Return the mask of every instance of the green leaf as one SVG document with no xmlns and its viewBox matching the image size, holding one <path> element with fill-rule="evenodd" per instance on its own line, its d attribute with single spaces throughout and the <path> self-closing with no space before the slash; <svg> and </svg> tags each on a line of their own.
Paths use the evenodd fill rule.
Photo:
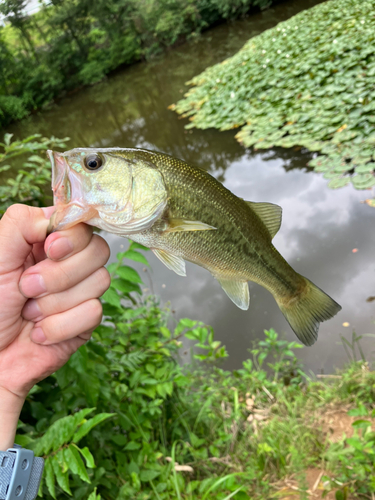
<svg viewBox="0 0 375 500">
<path fill-rule="evenodd" d="M 77 444 L 84 436 L 88 434 L 91 430 L 102 422 L 110 418 L 116 414 L 112 413 L 101 413 L 96 415 L 92 418 L 83 423 L 81 427 L 79 429 L 74 435 L 72 441 Z"/>
<path fill-rule="evenodd" d="M 160 331 L 163 336 L 164 337 L 168 339 L 171 338 L 171 334 L 170 330 L 166 327 L 160 327 Z"/>
<path fill-rule="evenodd" d="M 127 293 L 136 292 L 140 294 L 142 293 L 140 287 L 136 284 L 121 278 L 114 278 L 113 280 L 112 278 L 111 286 L 116 289 L 124 293 Z"/>
<path fill-rule="evenodd" d="M 112 305 L 119 308 L 121 307 L 121 303 L 119 295 L 117 293 L 113 287 L 110 287 L 101 297 L 103 301 L 107 302 Z"/>
<path fill-rule="evenodd" d="M 88 373 L 81 373 L 79 379 L 82 389 L 86 396 L 87 402 L 90 406 L 95 406 L 97 403 L 99 395 L 101 384 L 98 376 L 94 373 L 86 372 Z"/>
<path fill-rule="evenodd" d="M 57 454 L 52 457 L 52 465 L 55 476 L 58 484 L 62 490 L 70 495 L 72 494 L 70 489 L 68 472 L 62 470 L 66 469 L 63 453 L 63 450 L 60 450 Z"/>
<path fill-rule="evenodd" d="M 34 442 L 33 441 L 33 440 L 29 435 L 25 434 L 17 434 L 16 438 L 15 439 L 15 443 L 23 447 L 28 447 L 29 444 Z"/>
<path fill-rule="evenodd" d="M 328 183 L 328 187 L 335 189 L 341 188 L 349 184 L 350 182 L 350 178 L 348 177 L 340 177 L 342 178 L 333 179 Z"/>
<path fill-rule="evenodd" d="M 72 446 L 76 446 L 76 447 L 82 455 L 85 458 L 87 467 L 91 468 L 95 468 L 96 467 L 95 463 L 94 458 L 90 451 L 87 447 L 82 448 L 78 448 L 77 446 L 73 444 Z"/>
<path fill-rule="evenodd" d="M 155 470 L 142 470 L 139 475 L 141 482 L 147 482 L 151 481 L 160 474 L 160 472 Z"/>
<path fill-rule="evenodd" d="M 358 189 L 367 189 L 372 187 L 375 186 L 375 176 L 371 174 L 359 174 L 352 177 L 352 182 L 355 188 Z"/>
<path fill-rule="evenodd" d="M 369 162 L 371 163 L 368 163 L 361 165 L 355 167 L 355 172 L 358 174 L 366 173 L 370 173 L 375 172 L 375 163 L 373 162 Z"/>
<path fill-rule="evenodd" d="M 353 427 L 365 427 L 371 426 L 371 421 L 365 420 L 363 419 L 359 419 L 355 421 L 352 424 Z"/>
<path fill-rule="evenodd" d="M 138 273 L 136 270 L 128 266 L 123 265 L 117 269 L 117 274 L 122 278 L 133 283 L 138 283 L 142 284 L 143 282 Z"/>
<path fill-rule="evenodd" d="M 50 426 L 45 434 L 40 439 L 36 440 L 32 444 L 32 449 L 36 455 L 47 454 L 51 451 L 56 451 L 71 440 L 79 425 L 84 421 L 86 416 L 93 411 L 93 409 L 87 408 L 80 411 L 73 415 L 62 418 L 56 421 Z"/>
<path fill-rule="evenodd" d="M 80 479 L 90 484 L 90 482 L 85 466 L 77 449 L 72 445 L 68 446 L 70 447 L 64 449 L 64 458 L 69 468 L 73 473 L 79 475 Z"/>
<path fill-rule="evenodd" d="M 45 478 L 47 487 L 49 492 L 54 499 L 56 499 L 55 486 L 55 475 L 53 470 L 52 461 L 52 457 L 47 457 L 45 461 L 44 470 Z"/>
<path fill-rule="evenodd" d="M 179 324 L 183 326 L 184 327 L 189 328 L 193 328 L 198 325 L 196 324 L 199 322 L 186 318 L 179 320 Z"/>
<path fill-rule="evenodd" d="M 94 491 L 91 493 L 87 500 L 101 500 L 101 497 L 98 493 L 97 495 L 97 488 L 95 487 Z"/>
<path fill-rule="evenodd" d="M 151 250 L 149 248 L 142 245 L 136 242 L 132 241 L 131 242 L 129 248 L 131 250 L 139 249 L 142 250 L 147 251 Z"/>
<path fill-rule="evenodd" d="M 134 261 L 139 262 L 145 265 L 149 265 L 147 260 L 143 255 L 136 251 L 130 250 L 127 251 L 123 253 L 123 255 L 124 258 L 133 260 Z"/>
<path fill-rule="evenodd" d="M 131 441 L 125 446 L 124 450 L 137 450 L 141 448 L 141 444 L 137 442 Z"/>
</svg>

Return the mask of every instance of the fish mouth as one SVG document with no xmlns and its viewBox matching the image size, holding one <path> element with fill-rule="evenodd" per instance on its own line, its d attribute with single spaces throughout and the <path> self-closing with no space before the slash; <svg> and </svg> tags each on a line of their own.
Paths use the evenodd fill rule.
<svg viewBox="0 0 375 500">
<path fill-rule="evenodd" d="M 55 152 L 49 149 L 47 152 L 49 159 L 51 163 L 52 171 L 52 185 L 53 197 L 54 205 L 57 206 L 69 203 L 70 199 L 71 191 L 71 187 L 68 172 L 68 166 L 65 159 L 61 153 Z"/>
<path fill-rule="evenodd" d="M 52 180 L 51 185 L 53 193 L 53 201 L 56 208 L 50 219 L 49 225 L 47 229 L 47 235 L 55 231 L 63 228 L 62 222 L 64 218 L 71 196 L 71 187 L 69 177 L 69 169 L 65 159 L 62 154 L 51 150 L 47 150 L 47 154 L 51 163 L 52 171 Z"/>
<path fill-rule="evenodd" d="M 79 181 L 70 170 L 64 154 L 48 150 L 47 152 L 52 168 L 52 183 L 53 199 L 56 210 L 51 216 L 47 230 L 47 235 L 53 232 L 69 228 L 81 222 L 88 222 L 99 214 L 97 210 L 85 204 Z"/>
</svg>

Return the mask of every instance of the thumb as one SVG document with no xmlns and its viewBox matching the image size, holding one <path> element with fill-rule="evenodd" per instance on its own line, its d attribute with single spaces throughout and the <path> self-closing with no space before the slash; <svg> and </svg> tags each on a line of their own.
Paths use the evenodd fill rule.
<svg viewBox="0 0 375 500">
<path fill-rule="evenodd" d="M 8 208 L 0 222 L 0 275 L 9 272 L 23 265 L 26 259 L 32 250 L 33 244 L 45 241 L 49 218 L 56 207 L 41 208 L 31 207 L 25 205 L 17 204 Z"/>
</svg>

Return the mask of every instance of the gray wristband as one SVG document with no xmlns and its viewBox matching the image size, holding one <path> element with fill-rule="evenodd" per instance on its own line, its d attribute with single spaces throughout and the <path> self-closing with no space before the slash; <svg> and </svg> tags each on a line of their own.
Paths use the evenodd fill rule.
<svg viewBox="0 0 375 500">
<path fill-rule="evenodd" d="M 45 462 L 42 458 L 34 457 L 34 453 L 30 450 L 27 450 L 15 445 L 15 447 L 9 449 L 5 452 L 0 452 L 0 500 L 34 500 L 37 496 Z"/>
</svg>

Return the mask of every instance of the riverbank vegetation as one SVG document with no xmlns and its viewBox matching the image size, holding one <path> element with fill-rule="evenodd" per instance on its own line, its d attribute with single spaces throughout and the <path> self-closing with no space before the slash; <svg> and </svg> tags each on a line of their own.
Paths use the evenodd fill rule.
<svg viewBox="0 0 375 500">
<path fill-rule="evenodd" d="M 24 117 L 32 111 L 49 103 L 55 98 L 85 85 L 93 84 L 118 67 L 152 56 L 180 41 L 196 35 L 206 28 L 217 23 L 244 15 L 251 9 L 262 9 L 270 6 L 276 0 L 145 0 L 141 2 L 134 0 L 111 0 L 91 2 L 87 0 L 53 0 L 34 15 L 28 16 L 23 13 L 27 0 L 3 0 L 0 4 L 0 12 L 7 17 L 10 24 L 0 30 L 0 127 Z"/>
<path fill-rule="evenodd" d="M 313 380 L 303 369 L 295 354 L 298 343 L 281 340 L 274 330 L 266 331 L 263 340 L 256 342 L 242 368 L 233 372 L 223 371 L 218 364 L 227 354 L 209 327 L 189 319 L 176 322 L 169 310 L 160 308 L 155 298 L 142 296 L 142 278 L 129 264 L 128 259 L 147 262 L 138 245 L 132 243 L 128 250 L 118 255 L 118 262 L 108 266 L 112 276 L 111 288 L 103 295 L 104 322 L 95 332 L 92 340 L 80 349 L 63 368 L 33 389 L 23 411 L 17 441 L 46 459 L 46 467 L 40 494 L 45 499 L 73 497 L 77 499 L 192 500 L 263 500 L 267 498 L 309 498 L 329 493 L 331 499 L 371 498 L 375 483 L 374 465 L 375 435 L 371 427 L 374 421 L 375 374 L 364 360 L 354 362 L 344 371 L 326 379 Z M 182 365 L 180 357 L 187 358 L 186 351 L 191 351 L 190 364 Z"/>
<path fill-rule="evenodd" d="M 371 498 L 375 487 L 375 433 L 372 427 L 375 416 L 375 375 L 360 348 L 360 336 L 353 335 L 352 344 L 342 339 L 351 363 L 337 374 L 320 378 L 306 372 L 296 356 L 300 344 L 284 340 L 271 328 L 255 343 L 242 367 L 230 373 L 220 368 L 220 363 L 227 355 L 225 347 L 215 340 L 212 328 L 191 319 L 176 321 L 171 310 L 160 307 L 157 298 L 143 294 L 147 273 L 138 273 L 131 265 L 132 261 L 148 266 L 143 246 L 132 243 L 127 250 L 117 255 L 117 262 L 110 264 L 111 286 L 102 298 L 104 320 L 94 333 L 93 338 L 74 355 L 65 367 L 33 388 L 25 402 L 16 441 L 47 460 L 39 496 L 48 500 L 68 498 L 87 500 L 244 500 L 324 498 L 342 500 Z M 45 149 L 52 144 L 65 148 L 61 141 L 33 136 L 22 141 L 15 141 L 7 134 L 0 157 L 0 167 L 13 159 L 24 163 L 25 189 L 22 180 L 4 185 L 0 195 L 3 209 L 22 195 L 21 201 L 36 206 L 45 204 L 43 185 L 50 175 L 45 166 Z M 38 184 L 32 187 L 32 178 L 38 179 Z"/>
<path fill-rule="evenodd" d="M 182 101 L 171 107 L 192 121 L 187 127 L 204 128 L 214 127 L 223 130 L 241 127 L 236 137 L 245 146 L 264 150 L 278 145 L 285 148 L 304 147 L 319 154 L 308 164 L 319 172 L 323 172 L 331 188 L 339 188 L 351 183 L 358 189 L 367 189 L 375 186 L 375 89 L 373 84 L 375 73 L 375 0 L 329 0 L 299 14 L 269 30 L 249 40 L 237 54 L 221 63 L 207 69 L 189 82 L 193 86 Z"/>
</svg>

